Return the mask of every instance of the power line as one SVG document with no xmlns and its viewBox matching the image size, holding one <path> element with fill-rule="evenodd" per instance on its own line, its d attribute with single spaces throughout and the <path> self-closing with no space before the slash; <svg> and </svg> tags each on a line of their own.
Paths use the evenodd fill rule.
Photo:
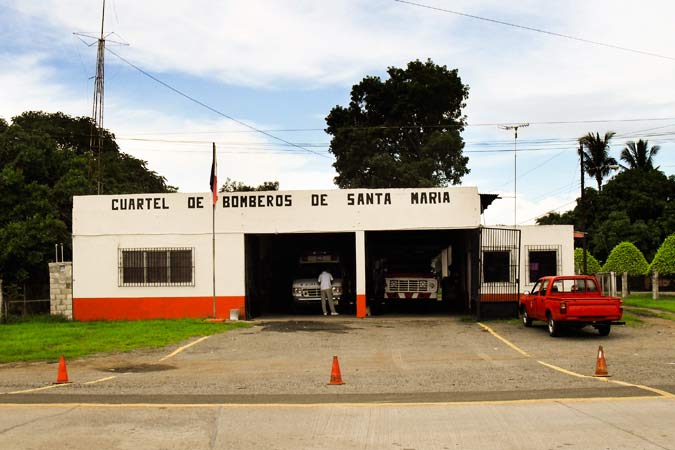
<svg viewBox="0 0 675 450">
<path fill-rule="evenodd" d="M 189 131 L 162 131 L 142 133 L 137 133 L 138 136 L 151 135 L 212 134 L 220 133 L 224 134 L 235 133 L 268 132 L 306 132 L 325 131 L 325 128 L 301 128 L 279 129 L 256 129 L 250 130 L 211 130 Z M 665 121 L 670 121 L 675 120 L 675 117 L 664 117 L 662 118 L 635 118 L 613 119 L 570 120 L 560 121 L 526 121 L 532 125 L 563 125 L 584 124 L 607 123 L 642 122 Z M 340 127 L 339 130 L 363 130 L 386 129 L 419 129 L 448 128 L 448 125 L 425 125 L 390 125 L 368 126 Z M 513 125 L 520 122 L 492 122 L 488 123 L 466 123 L 463 127 L 488 127 Z M 575 140 L 579 138 L 569 138 Z M 672 125 L 662 126 L 667 127 Z"/>
<path fill-rule="evenodd" d="M 214 113 L 230 120 L 250 129 L 251 130 L 292 146 L 328 159 L 328 156 L 290 142 L 263 130 L 257 128 L 222 112 L 174 87 L 158 78 L 129 61 L 107 47 L 106 50 L 128 65 L 135 69 L 147 77 L 185 98 L 209 110 Z"/>
<path fill-rule="evenodd" d="M 456 11 L 404 0 L 393 0 L 396 2 L 418 7 L 474 19 L 525 30 L 576 41 L 594 45 L 601 46 L 627 52 L 675 61 L 675 57 L 668 56 L 646 51 L 601 42 L 546 30 L 517 24 Z"/>
</svg>

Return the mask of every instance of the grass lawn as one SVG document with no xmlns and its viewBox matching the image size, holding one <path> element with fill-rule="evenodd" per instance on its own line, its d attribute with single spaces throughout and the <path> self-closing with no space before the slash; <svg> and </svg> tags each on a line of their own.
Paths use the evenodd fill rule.
<svg viewBox="0 0 675 450">
<path fill-rule="evenodd" d="M 104 352 L 125 352 L 140 348 L 156 348 L 179 342 L 191 337 L 211 335 L 251 325 L 244 322 L 207 323 L 200 319 L 131 321 L 107 321 L 79 322 L 59 320 L 45 315 L 7 324 L 0 324 L 0 363 L 17 361 L 52 360 L 61 356 L 73 358 Z"/>
<path fill-rule="evenodd" d="M 625 309 L 634 315 L 652 317 L 657 317 L 675 321 L 675 297 L 670 296 L 662 298 L 658 300 L 653 300 L 650 294 L 632 294 L 623 300 Z"/>
</svg>

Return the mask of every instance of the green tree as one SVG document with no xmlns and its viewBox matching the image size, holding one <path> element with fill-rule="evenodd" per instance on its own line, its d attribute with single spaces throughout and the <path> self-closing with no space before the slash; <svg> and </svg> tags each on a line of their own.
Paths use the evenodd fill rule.
<svg viewBox="0 0 675 450">
<path fill-rule="evenodd" d="M 624 241 L 617 245 L 611 252 L 602 269 L 605 272 L 627 273 L 633 276 L 646 274 L 648 270 L 649 266 L 643 254 L 633 243 Z"/>
<path fill-rule="evenodd" d="M 349 107 L 335 106 L 326 117 L 327 131 L 332 137 L 329 151 L 336 157 L 334 166 L 338 174 L 334 181 L 340 188 L 432 187 L 459 183 L 464 175 L 469 173 L 467 157 L 463 156 L 464 142 L 460 135 L 466 122 L 462 113 L 469 90 L 462 82 L 456 70 L 434 64 L 431 60 L 423 62 L 418 60 L 408 63 L 406 68 L 389 67 L 387 71 L 389 78 L 383 82 L 378 76 L 368 76 L 352 87 Z"/>
<path fill-rule="evenodd" d="M 660 149 L 660 146 L 656 145 L 649 148 L 647 139 L 646 141 L 641 139 L 636 143 L 632 141 L 627 142 L 626 146 L 622 151 L 620 157 L 622 161 L 626 162 L 627 166 L 621 166 L 627 169 L 636 169 L 649 170 L 653 169 L 653 160 Z"/>
<path fill-rule="evenodd" d="M 83 117 L 74 118 L 61 113 L 27 112 L 12 119 L 11 125 L 1 120 L 0 127 L 0 225 L 0 273 L 6 284 L 20 284 L 29 280 L 44 281 L 47 276 L 47 263 L 53 258 L 54 244 L 63 243 L 66 255 L 70 254 L 70 233 L 72 222 L 72 199 L 74 195 L 96 194 L 96 182 L 89 153 L 89 138 L 91 131 L 91 119 Z M 146 162 L 120 152 L 112 133 L 103 129 L 102 174 L 103 192 L 109 194 L 171 192 L 177 190 L 167 184 L 165 179 L 147 168 Z"/>
<path fill-rule="evenodd" d="M 659 248 L 652 262 L 649 267 L 650 272 L 658 271 L 660 275 L 675 275 L 675 234 L 672 234 L 667 237 Z"/>
<path fill-rule="evenodd" d="M 579 143 L 587 150 L 582 150 L 584 159 L 584 171 L 590 176 L 595 178 L 598 186 L 598 191 L 602 191 L 602 180 L 607 177 L 612 169 L 608 166 L 617 165 L 617 160 L 609 156 L 610 141 L 616 132 L 608 131 L 602 138 L 598 133 L 589 133 L 579 139 Z"/>
<path fill-rule="evenodd" d="M 220 193 L 227 192 L 242 192 L 265 191 L 279 191 L 279 181 L 267 181 L 256 187 L 247 185 L 243 183 L 238 181 L 232 180 L 228 177 L 219 190 Z"/>
<path fill-rule="evenodd" d="M 550 212 L 544 216 L 539 217 L 535 221 L 537 225 L 557 225 L 570 224 L 574 225 L 576 223 L 576 219 L 574 210 L 573 210 L 562 213 Z"/>
<path fill-rule="evenodd" d="M 583 248 L 577 248 L 574 250 L 574 254 L 575 274 L 594 274 L 601 272 L 601 266 L 597 259 L 592 255 L 588 251 L 586 255 L 587 262 L 586 260 L 587 270 L 585 273 L 583 271 Z"/>
</svg>

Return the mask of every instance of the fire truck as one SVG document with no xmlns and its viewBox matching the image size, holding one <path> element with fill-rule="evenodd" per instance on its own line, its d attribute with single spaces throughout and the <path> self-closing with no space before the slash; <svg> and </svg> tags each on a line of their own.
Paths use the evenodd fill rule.
<svg viewBox="0 0 675 450">
<path fill-rule="evenodd" d="M 292 290 L 293 304 L 294 308 L 300 307 L 306 305 L 318 304 L 321 299 L 321 294 L 318 279 L 320 273 L 324 270 L 330 272 L 333 277 L 332 289 L 333 291 L 333 298 L 335 305 L 339 304 L 343 296 L 343 281 L 344 271 L 341 263 L 340 258 L 337 254 L 325 251 L 316 251 L 302 255 L 299 259 L 298 265 L 295 276 L 292 282 Z"/>
</svg>

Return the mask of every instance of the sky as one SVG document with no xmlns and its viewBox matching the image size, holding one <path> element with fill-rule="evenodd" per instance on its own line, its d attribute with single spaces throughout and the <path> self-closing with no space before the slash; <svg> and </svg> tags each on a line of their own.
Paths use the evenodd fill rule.
<svg viewBox="0 0 675 450">
<path fill-rule="evenodd" d="M 335 189 L 329 136 L 324 132 L 326 116 L 335 105 L 347 106 L 351 88 L 366 76 L 386 77 L 387 67 L 405 67 L 412 59 L 431 60 L 457 72 L 470 91 L 465 110 L 468 125 L 462 134 L 471 172 L 462 179 L 462 186 L 477 186 L 480 192 L 501 194 L 483 215 L 484 225 L 529 224 L 550 211 L 562 212 L 573 208 L 581 190 L 577 139 L 589 132 L 616 131 L 610 152 L 617 160 L 627 141 L 641 138 L 661 147 L 655 162 L 668 175 L 675 173 L 675 35 L 672 31 L 675 3 L 670 0 L 625 1 L 621 0 L 500 1 L 494 0 L 418 0 L 413 4 L 391 0 L 238 0 L 143 0 L 106 0 L 104 29 L 107 37 L 104 127 L 113 132 L 122 151 L 149 162 L 147 166 L 183 192 L 208 192 L 212 142 L 216 142 L 220 182 L 227 178 L 253 185 L 279 180 L 281 190 Z M 99 35 L 103 2 L 94 0 L 0 0 L 0 117 L 9 120 L 27 110 L 59 111 L 75 116 L 91 116 L 96 62 L 95 39 L 73 34 Z M 514 132 L 502 127 L 521 123 L 514 156 Z M 595 179 L 585 178 L 586 185 L 595 186 Z"/>
</svg>

